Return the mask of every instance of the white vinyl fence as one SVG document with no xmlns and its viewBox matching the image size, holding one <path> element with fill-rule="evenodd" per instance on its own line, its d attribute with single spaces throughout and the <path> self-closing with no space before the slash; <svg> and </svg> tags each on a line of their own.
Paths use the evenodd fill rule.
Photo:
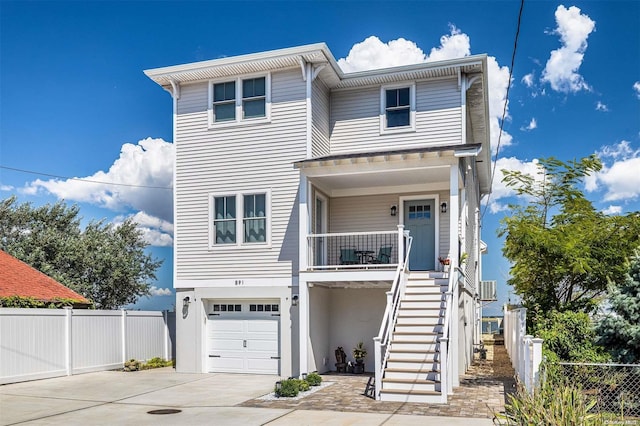
<svg viewBox="0 0 640 426">
<path fill-rule="evenodd" d="M 0 308 L 0 384 L 121 368 L 126 360 L 133 359 L 144 361 L 156 357 L 171 359 L 174 352 L 173 343 L 175 339 L 175 313 L 152 311 L 46 309 Z"/>
<path fill-rule="evenodd" d="M 542 345 L 543 339 L 537 338 L 526 334 L 526 308 L 513 309 L 509 310 L 505 305 L 504 312 L 503 328 L 505 346 L 511 360 L 514 369 L 518 378 L 530 393 L 540 382 L 540 366 L 542 359 Z"/>
</svg>

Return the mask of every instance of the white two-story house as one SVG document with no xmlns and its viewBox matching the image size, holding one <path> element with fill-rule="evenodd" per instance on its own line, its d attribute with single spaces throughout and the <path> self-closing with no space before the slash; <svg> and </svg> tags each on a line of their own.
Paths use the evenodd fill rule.
<svg viewBox="0 0 640 426">
<path fill-rule="evenodd" d="M 476 290 L 481 277 L 479 213 L 480 200 L 490 189 L 490 162 L 486 55 L 355 73 L 343 73 L 325 44 L 317 44 L 148 70 L 144 73 L 172 95 L 175 157 L 174 206 L 175 215 L 174 278 L 178 308 L 176 357 L 178 372 L 230 372 L 271 374 L 282 377 L 344 369 L 335 356 L 339 346 L 353 363 L 352 349 L 361 340 L 367 350 L 365 372 L 374 373 L 377 399 L 444 402 L 472 359 L 480 325 Z"/>
</svg>

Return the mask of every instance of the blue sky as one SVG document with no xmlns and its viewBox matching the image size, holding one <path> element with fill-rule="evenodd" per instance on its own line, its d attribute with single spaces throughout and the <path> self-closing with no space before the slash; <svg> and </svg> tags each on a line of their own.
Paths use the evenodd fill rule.
<svg viewBox="0 0 640 426">
<path fill-rule="evenodd" d="M 154 297 L 144 298 L 136 306 L 145 309 L 172 308 L 172 244 L 171 182 L 172 103 L 170 96 L 142 73 L 146 69 L 325 41 L 337 59 L 348 57 L 348 65 L 360 70 L 388 63 L 416 62 L 485 52 L 494 59 L 490 77 L 491 111 L 496 129 L 504 100 L 519 8 L 518 1 L 324 2 L 309 1 L 291 2 L 106 2 L 24 2 L 0 1 L 0 167 L 0 199 L 13 195 L 37 205 L 61 199 L 79 204 L 85 220 L 103 218 L 116 222 L 134 214 L 152 245 L 151 253 L 166 260 L 154 284 Z M 599 153 L 606 168 L 585 185 L 597 208 L 615 214 L 640 210 L 640 10 L 640 1 L 599 1 L 577 2 L 527 1 L 524 8 L 497 169 L 534 170 L 536 158 L 551 156 L 566 160 Z M 498 279 L 501 302 L 508 300 L 508 264 L 501 256 L 501 243 L 495 234 L 508 202 L 518 202 L 501 184 L 497 174 L 491 199 L 483 223 L 483 239 L 490 247 L 484 258 L 484 279 Z M 132 185 L 120 186 L 66 180 L 65 176 Z M 10 168 L 44 173 L 39 175 L 15 171 Z M 497 312 L 500 304 L 492 304 L 488 312 Z M 492 132 L 494 149 L 499 132 Z"/>
</svg>

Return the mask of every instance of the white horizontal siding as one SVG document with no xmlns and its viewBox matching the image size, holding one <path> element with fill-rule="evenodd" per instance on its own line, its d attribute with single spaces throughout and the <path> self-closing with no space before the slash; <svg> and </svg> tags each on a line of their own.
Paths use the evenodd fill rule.
<svg viewBox="0 0 640 426">
<path fill-rule="evenodd" d="M 456 79 L 439 79 L 416 83 L 416 131 L 380 135 L 380 87 L 371 87 L 355 90 L 340 91 L 332 93 L 330 109 L 331 119 L 331 154 L 388 150 L 429 145 L 445 145 L 462 143 L 462 127 L 460 95 Z"/>
<path fill-rule="evenodd" d="M 330 233 L 388 231 L 396 230 L 400 219 L 399 215 L 395 217 L 390 215 L 390 207 L 394 205 L 399 206 L 399 195 L 393 194 L 384 195 L 332 198 L 330 205 Z M 439 256 L 447 257 L 449 248 L 449 213 L 439 214 Z M 449 206 L 449 196 L 448 191 L 438 191 L 439 203 L 446 202 Z M 402 194 L 403 196 L 417 194 Z"/>
<path fill-rule="evenodd" d="M 267 123 L 221 127 L 209 130 L 207 120 L 207 83 L 184 85 L 179 102 L 176 133 L 176 213 L 177 239 L 175 247 L 177 253 L 176 272 L 178 280 L 219 279 L 233 277 L 256 278 L 290 278 L 293 271 L 297 271 L 298 247 L 297 212 L 294 208 L 300 173 L 293 168 L 292 162 L 306 157 L 306 86 L 298 69 L 271 74 L 271 122 Z M 271 190 L 271 248 L 264 247 L 209 250 L 209 193 L 232 193 L 255 190 Z"/>
<path fill-rule="evenodd" d="M 313 83 L 312 88 L 312 156 L 317 157 L 329 155 L 330 151 L 329 134 L 329 106 L 330 104 L 329 91 L 320 80 L 316 79 Z"/>
</svg>

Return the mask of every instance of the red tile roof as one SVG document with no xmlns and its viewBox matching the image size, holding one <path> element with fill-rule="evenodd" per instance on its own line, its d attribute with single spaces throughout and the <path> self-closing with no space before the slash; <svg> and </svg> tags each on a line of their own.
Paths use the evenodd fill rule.
<svg viewBox="0 0 640 426">
<path fill-rule="evenodd" d="M 0 251 L 0 297 L 18 296 L 25 297 L 29 297 L 43 301 L 49 301 L 55 299 L 72 299 L 84 304 L 90 304 L 89 300 L 48 276 L 16 258 L 1 250 Z"/>
</svg>

